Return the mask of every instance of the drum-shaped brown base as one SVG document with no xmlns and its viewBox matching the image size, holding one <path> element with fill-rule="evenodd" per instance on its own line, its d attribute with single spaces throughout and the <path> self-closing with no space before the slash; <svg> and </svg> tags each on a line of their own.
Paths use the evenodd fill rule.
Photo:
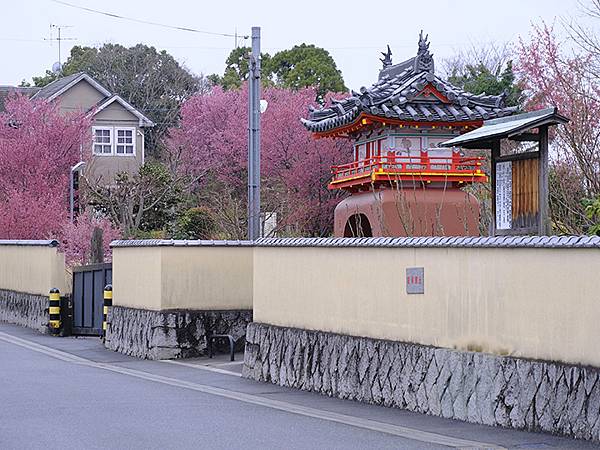
<svg viewBox="0 0 600 450">
<path fill-rule="evenodd" d="M 372 192 L 355 193 L 338 204 L 334 216 L 334 233 L 336 237 L 371 236 L 479 236 L 479 202 L 474 196 L 457 188 L 415 188 L 413 189 L 383 189 Z"/>
</svg>

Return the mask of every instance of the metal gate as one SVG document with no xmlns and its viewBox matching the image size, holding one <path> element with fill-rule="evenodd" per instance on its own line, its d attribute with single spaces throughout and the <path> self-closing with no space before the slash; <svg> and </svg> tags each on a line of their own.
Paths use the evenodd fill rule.
<svg viewBox="0 0 600 450">
<path fill-rule="evenodd" d="M 102 335 L 103 309 L 103 292 L 105 285 L 112 283 L 112 264 L 108 263 L 75 267 L 73 270 L 73 285 L 72 296 L 73 300 L 72 321 L 72 333 L 78 335 Z"/>
</svg>

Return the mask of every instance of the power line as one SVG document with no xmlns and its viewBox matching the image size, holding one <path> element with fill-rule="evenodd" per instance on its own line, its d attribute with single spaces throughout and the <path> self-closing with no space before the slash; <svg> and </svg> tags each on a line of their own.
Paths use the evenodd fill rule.
<svg viewBox="0 0 600 450">
<path fill-rule="evenodd" d="M 0 37 L 0 41 L 4 41 L 23 42 L 31 42 L 44 43 L 44 39 L 43 38 L 35 39 L 15 38 L 6 38 Z"/>
<path fill-rule="evenodd" d="M 188 27 L 176 26 L 129 17 L 123 16 L 108 12 L 85 7 L 60 0 L 50 0 L 52 2 L 73 8 L 83 10 L 88 12 L 102 15 L 117 19 L 126 20 L 139 23 L 177 30 L 210 35 L 228 37 L 248 39 L 249 35 L 239 36 L 236 34 L 222 33 L 200 30 Z"/>
</svg>

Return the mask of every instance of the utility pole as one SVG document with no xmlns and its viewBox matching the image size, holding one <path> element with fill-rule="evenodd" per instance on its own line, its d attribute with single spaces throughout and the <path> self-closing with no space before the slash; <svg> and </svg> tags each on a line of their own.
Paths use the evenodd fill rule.
<svg viewBox="0 0 600 450">
<path fill-rule="evenodd" d="M 249 58 L 249 86 L 248 143 L 248 240 L 255 240 L 259 238 L 260 234 L 260 76 L 261 72 L 260 49 L 260 27 L 252 27 L 251 44 L 252 49 Z"/>
</svg>

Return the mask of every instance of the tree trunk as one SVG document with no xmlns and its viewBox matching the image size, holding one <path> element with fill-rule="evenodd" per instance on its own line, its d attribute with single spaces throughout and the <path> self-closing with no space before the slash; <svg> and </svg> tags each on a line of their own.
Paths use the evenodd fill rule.
<svg viewBox="0 0 600 450">
<path fill-rule="evenodd" d="M 104 261 L 103 235 L 103 230 L 98 227 L 94 227 L 91 240 L 91 259 L 90 263 L 93 264 L 103 263 Z"/>
</svg>

